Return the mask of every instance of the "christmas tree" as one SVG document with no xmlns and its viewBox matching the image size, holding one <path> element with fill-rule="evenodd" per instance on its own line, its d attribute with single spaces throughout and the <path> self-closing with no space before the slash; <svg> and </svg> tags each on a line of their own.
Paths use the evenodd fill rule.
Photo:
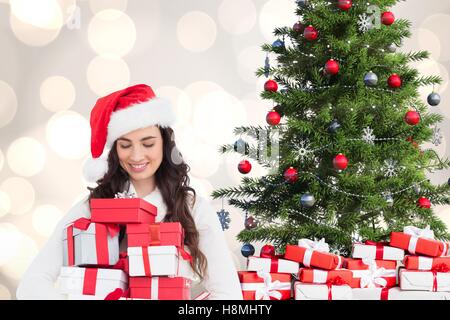
<svg viewBox="0 0 450 320">
<path fill-rule="evenodd" d="M 341 0 L 337 1 L 299 0 L 296 11 L 300 21 L 293 26 L 274 29 L 274 43 L 262 45 L 262 49 L 268 54 L 264 66 L 257 70 L 257 77 L 267 77 L 261 96 L 270 108 L 267 117 L 268 127 L 250 126 L 235 128 L 235 135 L 241 137 L 235 142 L 221 147 L 221 152 L 239 152 L 243 158 L 237 169 L 243 174 L 250 172 L 253 161 L 268 169 L 268 174 L 258 178 L 243 177 L 239 186 L 214 190 L 213 198 L 227 198 L 229 203 L 246 213 L 245 229 L 238 234 L 238 240 L 248 244 L 254 241 L 272 242 L 282 254 L 285 244 L 296 244 L 299 239 L 325 239 L 332 249 L 344 255 L 349 254 L 352 242 L 359 240 L 388 240 L 391 231 L 402 231 L 404 226 L 411 225 L 423 228 L 429 225 L 438 239 L 445 240 L 450 238 L 445 225 L 432 210 L 434 205 L 450 203 L 450 189 L 447 184 L 433 185 L 426 177 L 427 172 L 449 168 L 449 159 L 441 159 L 433 149 L 421 150 L 421 144 L 430 140 L 437 145 L 442 137 L 436 125 L 443 117 L 432 113 L 432 107 L 440 103 L 440 96 L 433 90 L 442 80 L 436 76 L 420 76 L 413 63 L 429 58 L 429 53 L 425 51 L 405 53 L 399 51 L 403 39 L 410 36 L 410 21 L 395 18 L 390 9 L 398 0 Z M 421 100 L 418 90 L 422 85 L 431 88 L 427 102 Z M 269 55 L 276 55 L 276 61 L 269 61 Z"/>
</svg>

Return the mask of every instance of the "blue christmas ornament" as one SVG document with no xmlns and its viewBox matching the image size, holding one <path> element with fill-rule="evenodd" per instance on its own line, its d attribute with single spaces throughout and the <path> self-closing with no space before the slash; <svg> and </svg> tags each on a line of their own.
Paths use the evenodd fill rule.
<svg viewBox="0 0 450 320">
<path fill-rule="evenodd" d="M 229 212 L 228 212 L 223 209 L 222 209 L 218 212 L 217 213 L 218 217 L 221 224 L 222 228 L 223 231 L 227 229 L 229 229 L 229 225 L 231 221 L 230 217 L 229 216 Z"/>
<path fill-rule="evenodd" d="M 264 71 L 264 75 L 267 79 L 269 77 L 270 73 L 270 63 L 269 58 L 270 57 L 266 56 L 265 61 Z"/>
<path fill-rule="evenodd" d="M 247 258 L 247 257 L 251 256 L 255 253 L 255 249 L 252 244 L 247 243 L 242 246 L 241 251 L 242 255 Z"/>
<path fill-rule="evenodd" d="M 275 48 L 280 48 L 284 46 L 284 42 L 279 39 L 277 39 L 277 40 L 273 42 L 272 46 Z"/>
</svg>

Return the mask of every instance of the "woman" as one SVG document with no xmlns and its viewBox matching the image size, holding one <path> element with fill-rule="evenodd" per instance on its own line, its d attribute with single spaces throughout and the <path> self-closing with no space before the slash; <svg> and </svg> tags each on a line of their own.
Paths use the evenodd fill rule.
<svg viewBox="0 0 450 320">
<path fill-rule="evenodd" d="M 191 269 L 210 294 L 210 299 L 243 299 L 236 270 L 218 220 L 212 207 L 189 186 L 188 167 L 179 156 L 175 145 L 173 131 L 169 126 L 175 122 L 175 115 L 170 105 L 164 100 L 156 97 L 152 89 L 146 85 L 136 85 L 99 99 L 91 112 L 91 150 L 93 159 L 88 160 L 84 169 L 84 174 L 87 180 L 97 182 L 97 187 L 89 189 L 90 195 L 72 208 L 62 220 L 44 247 L 32 263 L 20 282 L 16 295 L 18 299 L 65 299 L 54 285 L 63 262 L 63 230 L 66 225 L 81 217 L 90 218 L 89 199 L 94 198 L 113 198 L 120 193 L 134 193 L 134 197 L 143 198 L 159 208 L 156 222 L 180 221 L 185 231 L 185 246 L 192 256 Z M 126 238 L 122 229 L 120 246 L 122 251 L 126 250 Z M 106 161 L 100 158 L 104 152 L 105 146 L 110 149 Z"/>
</svg>

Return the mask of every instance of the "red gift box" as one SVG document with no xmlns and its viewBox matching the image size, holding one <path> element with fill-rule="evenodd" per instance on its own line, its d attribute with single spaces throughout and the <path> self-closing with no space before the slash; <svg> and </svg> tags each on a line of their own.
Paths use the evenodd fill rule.
<svg viewBox="0 0 450 320">
<path fill-rule="evenodd" d="M 239 271 L 238 274 L 240 281 L 244 300 L 287 300 L 291 298 L 291 274 L 256 272 Z"/>
<path fill-rule="evenodd" d="M 307 248 L 294 245 L 287 245 L 284 258 L 288 260 L 299 262 L 303 264 L 307 267 L 313 267 L 320 268 L 328 270 L 332 270 L 337 269 L 341 267 L 343 262 L 343 257 L 339 256 L 329 253 L 312 250 Z"/>
<path fill-rule="evenodd" d="M 128 224 L 126 229 L 128 240 L 128 246 L 132 247 L 145 246 L 162 246 L 173 245 L 179 248 L 183 248 L 184 242 L 184 230 L 182 227 L 180 222 L 163 222 L 165 223 L 143 224 Z"/>
<path fill-rule="evenodd" d="M 406 250 L 412 254 L 425 255 L 435 257 L 443 256 L 447 255 L 448 247 L 448 243 L 436 240 L 430 238 L 418 237 L 410 234 L 399 232 L 391 232 L 390 244 L 391 246 L 399 248 Z"/>
<path fill-rule="evenodd" d="M 389 288 L 396 286 L 397 282 L 397 262 L 389 260 L 374 260 L 346 259 L 346 267 L 352 272 L 353 278 L 349 286 L 353 288 L 384 287 Z"/>
<path fill-rule="evenodd" d="M 157 214 L 157 207 L 142 199 L 138 198 L 116 198 L 112 199 L 108 198 L 109 199 L 91 199 L 90 203 L 91 209 L 91 218 L 92 222 L 111 223 L 127 224 L 130 223 L 142 223 L 147 224 L 155 222 L 155 218 Z"/>
<path fill-rule="evenodd" d="M 445 266 L 450 269 L 450 256 L 446 257 L 435 257 L 435 258 L 419 256 L 409 256 L 404 257 L 403 263 L 408 270 L 431 270 L 439 266 Z"/>
<path fill-rule="evenodd" d="M 190 290 L 191 286 L 191 280 L 186 278 L 178 277 L 130 277 L 129 280 L 130 298 L 135 298 L 157 300 L 190 300 L 191 298 Z"/>
<path fill-rule="evenodd" d="M 344 269 L 332 270 L 321 270 L 317 269 L 301 268 L 299 272 L 298 279 L 299 277 L 300 282 L 305 283 L 324 284 L 332 282 L 336 279 L 341 279 L 344 284 L 350 284 L 353 278 L 352 271 Z"/>
</svg>

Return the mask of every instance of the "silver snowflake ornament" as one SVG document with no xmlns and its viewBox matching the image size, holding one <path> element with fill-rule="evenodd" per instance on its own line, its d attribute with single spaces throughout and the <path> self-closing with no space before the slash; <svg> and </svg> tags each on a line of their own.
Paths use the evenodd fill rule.
<svg viewBox="0 0 450 320">
<path fill-rule="evenodd" d="M 373 133 L 373 129 L 369 128 L 371 127 L 367 127 L 363 129 L 363 131 L 362 140 L 369 144 L 374 144 L 375 136 Z"/>
<path fill-rule="evenodd" d="M 302 161 L 303 161 L 308 157 L 309 157 L 312 152 L 310 145 L 309 140 L 305 139 L 306 140 L 301 140 L 297 146 L 296 147 L 297 153 Z"/>
<path fill-rule="evenodd" d="M 223 209 L 222 209 L 218 212 L 217 213 L 218 217 L 221 224 L 222 228 L 223 231 L 227 229 L 229 229 L 229 225 L 231 221 L 230 217 L 229 216 L 229 212 L 228 212 Z"/>
<path fill-rule="evenodd" d="M 358 175 L 364 174 L 363 173 L 365 169 L 365 165 L 362 163 L 357 163 L 356 168 L 357 168 L 356 173 Z"/>
<path fill-rule="evenodd" d="M 305 116 L 307 120 L 310 120 L 316 116 L 316 114 L 313 110 L 309 109 L 308 108 L 305 112 Z"/>
<path fill-rule="evenodd" d="M 361 242 L 362 242 L 362 238 L 361 235 L 360 235 L 358 230 L 356 230 L 351 234 L 352 240 L 352 242 L 356 243 Z"/>
<path fill-rule="evenodd" d="M 439 146 L 442 142 L 443 137 L 440 130 L 442 129 L 438 128 L 437 127 L 436 125 L 433 131 L 433 135 L 432 142 L 435 146 Z"/>
<path fill-rule="evenodd" d="M 368 14 L 364 13 L 360 15 L 359 14 L 357 23 L 358 25 L 359 31 L 364 33 L 372 29 L 373 27 L 372 21 L 372 17 L 366 15 Z"/>
<path fill-rule="evenodd" d="M 382 168 L 382 169 L 384 172 L 384 176 L 387 177 L 392 177 L 397 175 L 397 171 L 398 169 L 397 165 L 398 163 L 397 161 L 392 159 L 389 159 L 384 161 L 384 165 Z"/>
</svg>

